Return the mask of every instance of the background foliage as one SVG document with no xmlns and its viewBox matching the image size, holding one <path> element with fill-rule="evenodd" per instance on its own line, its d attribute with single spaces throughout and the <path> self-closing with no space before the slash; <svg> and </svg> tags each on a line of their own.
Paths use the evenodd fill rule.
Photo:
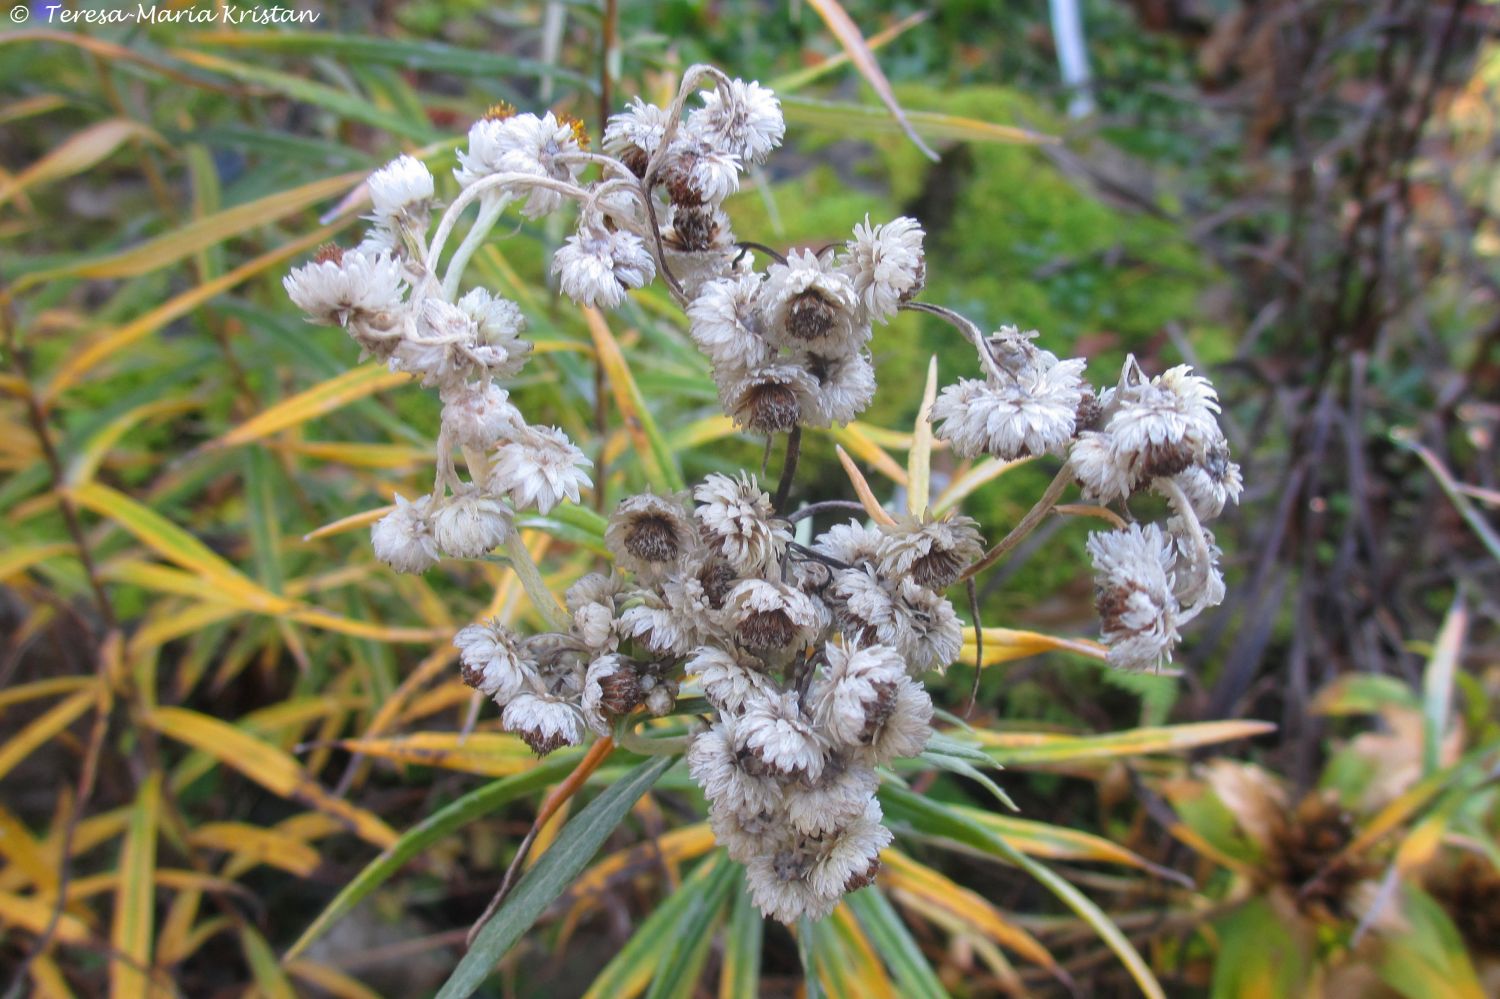
<svg viewBox="0 0 1500 999">
<path fill-rule="evenodd" d="M 811 3 L 518 4 L 444 1 L 326 8 L 316 30 L 170 26 L 0 33 L 0 272 L 6 359 L 0 379 L 0 957 L 16 994 L 429 994 L 458 966 L 464 938 L 529 829 L 538 832 L 529 889 L 531 931 L 481 988 L 517 995 L 785 995 L 800 986 L 840 995 L 1132 994 L 1157 982 L 1173 995 L 1479 995 L 1500 989 L 1500 851 L 1496 847 L 1497 426 L 1495 8 L 1483 2 L 1086 2 L 1099 114 L 1068 120 L 1042 4 L 847 5 L 920 131 L 943 155 L 932 164 L 905 138 Z M 798 938 L 755 917 L 677 770 L 637 794 L 637 761 L 620 752 L 586 776 L 575 753 L 538 761 L 494 725 L 457 680 L 449 635 L 485 611 L 524 623 L 530 610 L 501 562 L 448 564 L 420 579 L 391 575 L 369 555 L 364 517 L 427 475 L 436 400 L 354 357 L 341 333 L 302 324 L 280 291 L 280 274 L 356 222 L 358 182 L 399 150 L 418 151 L 441 177 L 467 124 L 497 100 L 601 116 L 601 56 L 611 93 L 659 96 L 685 64 L 708 59 L 787 96 L 790 146 L 733 204 L 737 230 L 778 246 L 839 241 L 862 215 L 916 214 L 929 230 L 930 297 L 992 326 L 1013 321 L 1105 371 L 1132 350 L 1155 370 L 1187 359 L 1216 377 L 1249 493 L 1218 530 L 1230 570 L 1230 601 L 1188 637 L 1181 677 L 1109 674 L 1075 641 L 1092 627 L 1083 524 L 1059 517 L 985 582 L 982 619 L 992 630 L 972 733 L 881 796 L 900 837 L 880 883 Z M 597 510 L 641 487 L 759 463 L 761 443 L 729 434 L 702 362 L 661 295 L 641 294 L 604 328 L 549 291 L 543 262 L 565 234 L 554 219 L 488 245 L 476 261 L 485 282 L 523 304 L 543 358 L 516 389 L 529 415 L 565 427 L 599 463 Z M 927 358 L 950 380 L 973 365 L 968 348 L 925 318 L 906 314 L 874 341 L 881 390 L 864 423 L 804 451 L 813 499 L 853 497 L 832 445 L 848 450 L 882 498 L 902 506 Z M 1028 466 L 994 477 L 931 454 L 934 496 L 978 485 L 965 503 L 994 538 L 1020 517 L 1050 474 Z M 582 508 L 533 521 L 528 543 L 557 583 L 587 571 L 602 550 L 598 515 Z M 573 772 L 588 787 L 550 813 L 540 803 Z M 958 707 L 973 673 L 958 666 L 936 699 Z M 993 765 L 1018 814 L 997 802 L 976 767 Z"/>
</svg>

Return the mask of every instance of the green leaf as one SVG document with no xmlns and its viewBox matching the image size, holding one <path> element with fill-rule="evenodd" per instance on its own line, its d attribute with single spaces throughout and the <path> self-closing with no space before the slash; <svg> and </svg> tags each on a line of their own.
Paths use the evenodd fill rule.
<svg viewBox="0 0 1500 999">
<path fill-rule="evenodd" d="M 1423 674 L 1424 749 L 1423 768 L 1425 774 L 1430 774 L 1438 770 L 1442 743 L 1449 726 L 1455 673 L 1467 629 L 1468 615 L 1460 597 L 1456 598 L 1445 618 Z"/>
<path fill-rule="evenodd" d="M 663 756 L 644 761 L 598 796 L 565 825 L 556 842 L 523 877 L 505 903 L 481 929 L 470 948 L 438 993 L 438 999 L 460 999 L 474 994 L 500 960 L 579 873 L 634 804 L 674 762 L 674 758 Z"/>
<path fill-rule="evenodd" d="M 694 993 L 722 914 L 728 890 L 737 879 L 738 871 L 734 866 L 724 861 L 720 854 L 706 863 L 715 865 L 702 890 L 693 892 L 675 919 L 666 940 L 667 945 L 660 954 L 647 999 L 690 999 Z"/>
<path fill-rule="evenodd" d="M 805 999 L 823 999 L 822 984 L 817 971 L 817 963 L 814 952 L 815 924 L 808 916 L 804 915 L 798 920 L 795 935 L 800 963 L 802 967 Z"/>
<path fill-rule="evenodd" d="M 735 999 L 756 995 L 760 976 L 764 920 L 755 908 L 741 875 L 737 882 L 725 944 L 718 995 L 719 999 Z"/>
<path fill-rule="evenodd" d="M 846 896 L 844 902 L 849 905 L 894 978 L 900 995 L 908 999 L 948 999 L 949 995 L 902 920 L 883 893 L 878 888 L 870 887 Z"/>
<path fill-rule="evenodd" d="M 578 752 L 554 754 L 530 771 L 490 783 L 457 799 L 411 828 L 356 875 L 302 934 L 286 954 L 288 959 L 296 957 L 333 924 L 390 878 L 409 860 L 432 844 L 467 824 L 494 811 L 513 800 L 546 787 L 570 772 L 577 763 Z"/>
<path fill-rule="evenodd" d="M 980 784 L 987 790 L 1004 806 L 1014 811 L 1019 811 L 1019 807 L 989 776 L 983 773 L 966 758 L 954 756 L 930 748 L 919 755 L 921 759 L 937 767 L 970 779 Z M 996 764 L 986 758 L 985 764 L 991 766 Z"/>
<path fill-rule="evenodd" d="M 1385 983 L 1409 999 L 1481 999 L 1485 995 L 1459 932 L 1437 902 L 1421 891 L 1408 885 L 1403 889 L 1400 910 L 1405 924 L 1399 932 L 1382 935 L 1377 972 Z"/>
<path fill-rule="evenodd" d="M 1247 996 L 1297 996 L 1306 994 L 1312 959 L 1307 941 L 1298 939 L 1286 922 L 1278 917 L 1264 899 L 1256 898 L 1214 924 L 1221 946 L 1214 968 L 1211 999 L 1236 999 Z"/>
<path fill-rule="evenodd" d="M 1165 999 L 1165 994 L 1144 960 L 1112 920 L 1078 889 L 1044 865 L 1020 852 L 1002 838 L 966 816 L 960 815 L 943 805 L 901 788 L 885 785 L 881 787 L 880 796 L 892 817 L 902 816 L 923 833 L 947 838 L 1003 858 L 1026 871 L 1094 929 L 1104 943 L 1115 953 L 1149 999 Z"/>
</svg>

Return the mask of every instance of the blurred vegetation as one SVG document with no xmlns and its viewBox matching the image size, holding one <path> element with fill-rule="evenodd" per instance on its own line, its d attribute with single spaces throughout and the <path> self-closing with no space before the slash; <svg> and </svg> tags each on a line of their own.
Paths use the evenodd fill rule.
<svg viewBox="0 0 1500 999">
<path fill-rule="evenodd" d="M 929 230 L 929 297 L 992 327 L 1013 322 L 1108 372 L 1130 351 L 1157 368 L 1188 360 L 1215 376 L 1250 490 L 1221 528 L 1231 599 L 1187 636 L 1183 676 L 1121 676 L 1041 640 L 1093 627 L 1081 523 L 1059 519 L 994 574 L 983 592 L 981 624 L 995 629 L 967 741 L 1021 810 L 1010 814 L 971 773 L 926 769 L 882 791 L 899 840 L 880 882 L 800 940 L 755 918 L 678 771 L 662 776 L 486 986 L 494 995 L 792 995 L 802 985 L 834 995 L 1132 995 L 1158 980 L 1169 995 L 1492 995 L 1500 991 L 1500 849 L 1496 848 L 1499 673 L 1498 433 L 1495 7 L 1481 2 L 1084 2 L 1099 114 L 1068 120 L 1044 5 L 846 3 L 942 160 L 931 164 L 894 126 L 810 2 L 619 4 L 611 95 L 658 96 L 685 64 L 707 59 L 788 95 L 789 147 L 731 204 L 738 230 L 775 246 L 840 241 L 859 218 L 915 214 Z M 364 521 L 328 529 L 427 476 L 437 400 L 355 359 L 342 333 L 304 325 L 284 299 L 279 276 L 357 220 L 345 197 L 398 150 L 417 151 L 442 178 L 466 125 L 497 100 L 600 118 L 600 57 L 612 5 L 442 2 L 328 6 L 316 30 L 158 26 L 0 32 L 0 276 L 5 338 L 0 394 L 0 960 L 15 995 L 430 994 L 459 962 L 464 936 L 576 754 L 537 760 L 486 717 L 462 740 L 474 704 L 453 667 L 450 634 L 482 612 L 524 622 L 530 611 L 502 562 L 449 563 L 420 579 L 391 575 L 370 557 Z M 484 282 L 522 304 L 543 357 L 513 389 L 537 420 L 561 424 L 599 463 L 600 510 L 649 481 L 634 404 L 594 371 L 598 336 L 549 290 L 544 262 L 566 231 L 528 222 L 476 258 Z M 678 475 L 759 464 L 762 442 L 725 435 L 703 362 L 661 296 L 647 291 L 612 326 Z M 882 498 L 900 504 L 927 358 L 947 381 L 971 368 L 972 352 L 927 317 L 904 315 L 874 341 L 881 390 L 857 435 L 840 437 Z M 597 564 L 600 518 L 582 509 L 534 521 L 527 541 L 556 582 Z M 1027 465 L 986 483 L 964 502 L 994 538 L 1020 517 L 1051 474 Z M 589 802 L 541 823 L 537 865 L 566 863 L 577 823 L 638 761 L 621 752 L 587 780 Z M 822 499 L 854 495 L 827 436 L 804 452 Z M 962 705 L 973 672 L 963 665 L 933 687 L 938 704 Z M 935 496 L 974 471 L 934 452 Z M 1027 128 L 1058 143 L 996 142 L 983 124 Z"/>
</svg>

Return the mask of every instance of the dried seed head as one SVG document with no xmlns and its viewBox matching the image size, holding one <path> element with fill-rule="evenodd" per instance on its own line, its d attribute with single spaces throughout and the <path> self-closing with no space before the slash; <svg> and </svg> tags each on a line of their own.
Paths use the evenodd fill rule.
<svg viewBox="0 0 1500 999">
<path fill-rule="evenodd" d="M 605 541 L 621 566 L 635 572 L 656 573 L 677 566 L 696 541 L 697 527 L 681 499 L 662 497 L 649 493 L 628 497 L 619 504 L 606 529 Z"/>
</svg>

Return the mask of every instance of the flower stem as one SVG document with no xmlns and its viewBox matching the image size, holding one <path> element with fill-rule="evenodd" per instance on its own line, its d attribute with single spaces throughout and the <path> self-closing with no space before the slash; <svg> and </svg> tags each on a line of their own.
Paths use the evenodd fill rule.
<svg viewBox="0 0 1500 999">
<path fill-rule="evenodd" d="M 620 718 L 615 726 L 613 741 L 621 748 L 638 755 L 649 756 L 677 755 L 686 751 L 691 740 L 689 735 L 658 738 L 649 738 L 638 733 L 627 718 Z"/>
<path fill-rule="evenodd" d="M 571 626 L 570 617 L 543 580 L 539 569 L 522 539 L 519 530 L 512 530 L 505 543 L 505 550 L 511 564 L 533 605 L 544 618 L 551 629 L 558 632 L 568 632 Z"/>
<path fill-rule="evenodd" d="M 1071 465 L 1065 462 L 1043 494 L 1018 524 L 982 558 L 963 573 L 958 581 L 967 581 L 994 564 L 1020 544 L 1044 519 L 1056 504 L 1072 481 L 1073 477 Z"/>
<path fill-rule="evenodd" d="M 902 310 L 920 312 L 936 316 L 948 322 L 967 336 L 977 351 L 982 364 L 990 376 L 1002 382 L 1006 381 L 1007 377 L 998 366 L 985 340 L 983 333 L 975 323 L 951 309 L 922 302 L 908 301 L 898 306 Z"/>
<path fill-rule="evenodd" d="M 794 425 L 788 434 L 787 445 L 780 480 L 773 501 L 773 510 L 780 511 L 784 508 L 794 479 L 800 453 L 801 425 Z"/>
<path fill-rule="evenodd" d="M 502 198 L 483 202 L 478 216 L 462 242 L 455 251 L 448 265 L 443 282 L 444 297 L 450 301 L 454 300 L 464 271 L 471 257 L 491 230 L 503 211 L 506 203 Z"/>
</svg>

